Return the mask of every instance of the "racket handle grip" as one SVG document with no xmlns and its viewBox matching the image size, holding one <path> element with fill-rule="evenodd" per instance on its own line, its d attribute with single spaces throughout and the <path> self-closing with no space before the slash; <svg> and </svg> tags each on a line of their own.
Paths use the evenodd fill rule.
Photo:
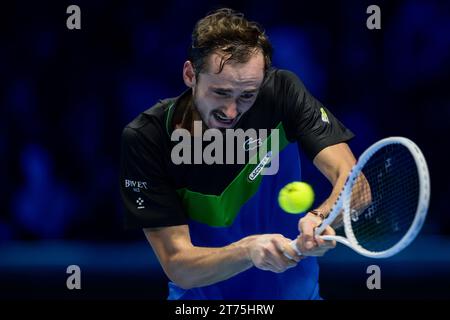
<svg viewBox="0 0 450 320">
<path fill-rule="evenodd" d="M 293 249 L 294 249 L 299 256 L 302 255 L 301 251 L 299 249 L 296 244 L 296 239 L 295 239 L 291 241 L 290 244 L 292 248 Z"/>
<path fill-rule="evenodd" d="M 296 240 L 292 240 L 290 243 L 291 248 L 300 256 L 302 255 L 301 251 L 298 248 L 296 244 Z M 284 254 L 288 259 L 292 259 L 293 261 L 293 257 L 291 257 L 288 253 L 284 252 Z"/>
</svg>

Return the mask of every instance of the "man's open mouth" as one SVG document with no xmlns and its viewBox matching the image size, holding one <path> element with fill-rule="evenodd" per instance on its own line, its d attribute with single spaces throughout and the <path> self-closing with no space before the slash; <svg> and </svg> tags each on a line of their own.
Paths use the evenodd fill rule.
<svg viewBox="0 0 450 320">
<path fill-rule="evenodd" d="M 228 118 L 223 112 L 219 111 L 213 111 L 212 114 L 216 121 L 225 125 L 230 125 L 234 122 L 237 117 L 233 118 Z"/>
</svg>

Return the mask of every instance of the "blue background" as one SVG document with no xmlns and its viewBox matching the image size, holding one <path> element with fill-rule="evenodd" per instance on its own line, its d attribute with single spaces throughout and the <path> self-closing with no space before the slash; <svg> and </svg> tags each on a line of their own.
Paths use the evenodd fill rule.
<svg viewBox="0 0 450 320">
<path fill-rule="evenodd" d="M 125 231 L 122 226 L 123 212 L 120 198 L 118 173 L 120 137 L 121 129 L 138 114 L 161 98 L 177 96 L 185 89 L 181 75 L 194 23 L 212 9 L 226 5 L 245 13 L 246 17 L 263 25 L 274 47 L 274 66 L 292 70 L 303 80 L 308 89 L 357 135 L 350 145 L 357 156 L 376 140 L 389 136 L 405 136 L 416 142 L 424 153 L 430 167 L 432 194 L 429 215 L 421 235 L 408 249 L 392 259 L 376 261 L 361 258 L 348 249 L 339 247 L 320 260 L 322 295 L 326 298 L 450 298 L 450 217 L 447 203 L 450 192 L 447 155 L 450 133 L 450 3 L 446 1 L 248 1 L 177 1 L 160 3 L 92 1 L 18 1 L 2 6 L 0 56 L 0 286 L 0 298 L 145 298 L 164 299 L 166 292 L 165 277 L 141 231 Z M 331 191 L 330 185 L 308 160 L 302 158 L 303 179 L 313 184 L 317 194 L 317 205 Z M 70 291 L 65 288 L 66 267 L 75 263 L 82 268 L 82 291 Z M 366 269 L 371 263 L 380 265 L 382 272 L 382 290 L 370 291 L 366 288 Z M 381 6 L 381 30 L 366 29 L 367 8 L 371 3 Z M 81 30 L 68 30 L 66 8 L 73 3 L 81 7 Z"/>
</svg>

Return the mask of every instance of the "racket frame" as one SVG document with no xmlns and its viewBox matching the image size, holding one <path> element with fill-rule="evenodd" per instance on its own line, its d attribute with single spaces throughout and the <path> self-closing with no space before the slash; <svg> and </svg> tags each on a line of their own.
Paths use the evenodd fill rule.
<svg viewBox="0 0 450 320">
<path fill-rule="evenodd" d="M 329 225 L 334 221 L 339 214 L 343 214 L 344 229 L 346 237 L 338 236 L 320 236 L 324 240 L 333 240 L 349 247 L 361 255 L 371 258 L 388 258 L 398 253 L 411 243 L 416 237 L 420 231 L 425 220 L 428 208 L 430 196 L 430 181 L 428 167 L 425 159 L 421 151 L 415 143 L 409 139 L 402 137 L 390 137 L 378 141 L 372 145 L 361 155 L 349 174 L 342 190 L 326 219 L 315 230 L 315 235 L 320 235 L 325 229 Z M 365 165 L 375 153 L 384 147 L 393 144 L 401 144 L 409 150 L 416 164 L 419 182 L 419 200 L 414 220 L 405 235 L 393 246 L 383 251 L 376 252 L 368 250 L 359 244 L 354 234 L 351 223 L 350 206 L 352 189 L 355 182 Z M 300 255 L 302 254 L 296 245 L 296 239 L 291 242 L 292 248 Z"/>
</svg>

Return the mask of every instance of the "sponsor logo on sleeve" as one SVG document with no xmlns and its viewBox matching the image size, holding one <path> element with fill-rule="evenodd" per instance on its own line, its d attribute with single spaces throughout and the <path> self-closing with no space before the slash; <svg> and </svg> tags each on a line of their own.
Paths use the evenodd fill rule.
<svg viewBox="0 0 450 320">
<path fill-rule="evenodd" d="M 330 123 L 329 120 L 328 116 L 324 108 L 320 108 L 321 113 L 321 117 L 322 121 L 328 123 L 328 124 Z"/>
<path fill-rule="evenodd" d="M 148 188 L 147 182 L 142 181 L 138 181 L 126 179 L 125 178 L 124 183 L 125 188 L 130 188 L 135 192 L 140 192 L 142 188 L 143 189 L 147 190 Z"/>
</svg>

